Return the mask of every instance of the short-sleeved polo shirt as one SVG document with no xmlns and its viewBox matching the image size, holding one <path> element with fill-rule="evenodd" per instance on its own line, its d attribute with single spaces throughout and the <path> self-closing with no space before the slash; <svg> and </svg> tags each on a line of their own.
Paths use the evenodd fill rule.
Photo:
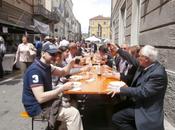
<svg viewBox="0 0 175 130">
<path fill-rule="evenodd" d="M 29 114 L 31 116 L 35 116 L 42 112 L 42 108 L 45 103 L 43 104 L 39 104 L 34 95 L 32 91 L 32 87 L 44 86 L 44 91 L 48 91 L 52 90 L 52 86 L 51 71 L 51 66 L 43 63 L 38 59 L 36 59 L 32 65 L 28 68 L 24 76 L 23 83 L 23 90 L 22 101 L 26 110 Z"/>
</svg>

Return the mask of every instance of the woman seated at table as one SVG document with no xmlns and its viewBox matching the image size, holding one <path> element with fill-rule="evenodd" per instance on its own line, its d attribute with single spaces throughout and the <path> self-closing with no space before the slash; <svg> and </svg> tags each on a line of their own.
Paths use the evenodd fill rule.
<svg viewBox="0 0 175 130">
<path fill-rule="evenodd" d="M 113 61 L 112 57 L 109 53 L 107 47 L 105 45 L 101 45 L 99 48 L 99 52 L 101 60 L 100 64 L 101 63 L 103 65 L 109 65 L 107 66 L 112 67 L 113 63 Z"/>
</svg>

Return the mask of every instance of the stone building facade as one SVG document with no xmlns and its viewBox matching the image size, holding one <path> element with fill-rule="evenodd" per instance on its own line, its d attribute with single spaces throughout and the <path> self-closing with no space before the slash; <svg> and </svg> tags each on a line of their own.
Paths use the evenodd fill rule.
<svg viewBox="0 0 175 130">
<path fill-rule="evenodd" d="M 0 34 L 5 40 L 6 45 L 7 49 L 7 53 L 14 53 L 16 52 L 17 44 L 19 44 L 21 41 L 21 37 L 26 33 L 34 33 L 34 28 L 30 25 L 33 25 L 32 16 L 33 9 L 32 6 L 32 0 L 24 1 L 26 2 L 17 0 L 16 1 L 8 0 L 1 0 L 0 11 Z"/>
<path fill-rule="evenodd" d="M 57 36 L 61 36 L 63 35 L 72 40 L 80 40 L 81 38 L 81 26 L 74 16 L 72 9 L 73 5 L 72 1 L 70 0 L 0 0 L 0 34 L 5 40 L 7 48 L 7 53 L 15 53 L 17 48 L 17 44 L 21 43 L 21 39 L 22 35 L 26 35 L 26 33 L 29 37 L 29 42 L 33 42 L 35 34 L 36 35 L 44 34 L 40 36 L 42 37 L 40 38 L 44 38 L 45 35 Z M 58 1 L 63 1 L 63 5 L 60 9 L 59 6 Z M 58 7 L 61 11 L 60 13 L 57 9 Z"/>
<path fill-rule="evenodd" d="M 110 39 L 110 33 L 111 35 L 110 30 L 110 17 L 104 17 L 100 15 L 95 17 L 94 17 L 89 20 L 89 34 L 90 36 L 95 35 L 97 37 L 106 39 Z"/>
<path fill-rule="evenodd" d="M 1 0 L 0 9 L 0 35 L 4 37 L 7 48 L 7 53 L 15 53 L 17 48 L 17 44 L 21 43 L 21 39 L 22 35 L 28 35 L 29 37 L 29 42 L 33 42 L 34 36 L 34 34 L 43 34 L 48 35 L 52 29 L 50 29 L 53 25 L 55 22 L 59 22 L 59 18 L 54 15 L 54 12 L 49 11 L 46 7 L 46 0 Z M 43 29 L 39 30 L 36 25 L 34 21 L 34 20 L 38 20 L 37 21 L 39 28 L 42 28 L 42 24 L 47 25 L 48 29 L 49 28 L 47 32 L 45 30 Z M 42 33 L 40 30 L 44 30 Z"/>
<path fill-rule="evenodd" d="M 79 22 L 75 17 L 73 13 L 73 5 L 72 0 L 53 0 L 52 8 L 55 10 L 56 10 L 57 13 L 60 17 L 60 21 L 54 25 L 54 31 L 55 29 L 54 36 L 55 36 L 60 38 L 64 36 L 65 37 L 67 38 L 65 39 L 72 40 L 81 40 L 81 26 Z"/>
<path fill-rule="evenodd" d="M 168 74 L 169 80 L 168 88 L 166 92 L 164 108 L 165 108 L 165 116 L 170 123 L 175 127 L 175 65 L 175 51 L 174 53 L 175 47 L 175 0 L 112 0 L 111 11 L 111 23 L 112 37 L 112 41 L 119 44 L 128 43 L 132 45 L 138 44 L 143 45 L 149 44 L 154 46 L 159 49 L 160 54 L 159 59 L 166 68 Z"/>
</svg>

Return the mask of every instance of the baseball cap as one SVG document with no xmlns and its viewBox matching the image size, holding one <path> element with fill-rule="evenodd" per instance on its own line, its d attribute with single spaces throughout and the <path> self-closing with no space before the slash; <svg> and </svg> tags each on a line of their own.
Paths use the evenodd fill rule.
<svg viewBox="0 0 175 130">
<path fill-rule="evenodd" d="M 47 52 L 51 54 L 59 52 L 58 51 L 58 50 L 57 46 L 51 43 L 47 43 L 43 45 L 42 50 L 42 51 Z"/>
</svg>

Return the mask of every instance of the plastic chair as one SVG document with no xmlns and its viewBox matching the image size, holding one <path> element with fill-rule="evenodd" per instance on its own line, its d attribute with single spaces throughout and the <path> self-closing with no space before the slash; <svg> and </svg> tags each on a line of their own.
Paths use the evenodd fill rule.
<svg viewBox="0 0 175 130">
<path fill-rule="evenodd" d="M 34 130 L 34 121 L 47 121 L 48 123 L 48 120 L 46 119 L 40 118 L 30 117 L 28 113 L 25 111 L 26 112 L 22 112 L 21 111 L 20 116 L 25 119 L 32 118 L 32 130 Z"/>
</svg>

